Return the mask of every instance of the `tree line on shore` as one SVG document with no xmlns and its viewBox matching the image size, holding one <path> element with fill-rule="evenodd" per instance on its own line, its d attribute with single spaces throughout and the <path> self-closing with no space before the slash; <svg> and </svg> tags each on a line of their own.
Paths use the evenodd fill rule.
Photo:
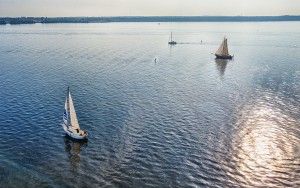
<svg viewBox="0 0 300 188">
<path fill-rule="evenodd" d="M 285 16 L 152 16 L 148 17 L 140 16 L 134 16 L 112 17 L 0 17 L 0 24 L 25 24 L 46 23 L 94 23 L 117 22 L 248 22 L 271 21 L 300 21 L 300 16 L 291 16 L 287 15 Z"/>
</svg>

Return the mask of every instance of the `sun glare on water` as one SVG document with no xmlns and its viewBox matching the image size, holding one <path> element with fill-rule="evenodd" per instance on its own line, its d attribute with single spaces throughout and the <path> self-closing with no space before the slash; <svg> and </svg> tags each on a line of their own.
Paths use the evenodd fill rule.
<svg viewBox="0 0 300 188">
<path fill-rule="evenodd" d="M 295 119 L 287 115 L 285 115 L 283 111 L 268 102 L 262 101 L 258 101 L 253 104 L 245 108 L 245 111 L 243 111 L 241 117 L 238 121 L 239 129 L 237 132 L 234 149 L 233 158 L 235 165 L 236 171 L 240 174 L 239 179 L 244 179 L 246 185 L 255 185 L 253 186 L 266 185 L 271 186 L 274 182 L 270 179 L 279 177 L 283 179 L 297 175 L 292 170 L 291 172 L 289 167 L 294 165 L 297 161 L 299 155 L 297 151 L 299 150 L 296 144 L 297 137 L 289 132 L 287 128 L 291 125 L 297 123 Z"/>
</svg>

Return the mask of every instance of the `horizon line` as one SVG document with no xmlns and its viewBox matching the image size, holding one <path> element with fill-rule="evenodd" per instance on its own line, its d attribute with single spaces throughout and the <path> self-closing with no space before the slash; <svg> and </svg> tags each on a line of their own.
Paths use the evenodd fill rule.
<svg viewBox="0 0 300 188">
<path fill-rule="evenodd" d="M 0 17 L 0 25 L 11 24 L 25 24 L 46 23 L 44 24 L 51 23 L 97 23 L 120 22 L 259 22 L 282 21 L 300 21 L 300 15 L 282 15 L 280 16 L 122 16 L 100 17 L 41 17 Z"/>
<path fill-rule="evenodd" d="M 0 16 L 0 18 L 77 18 L 81 17 L 88 18 L 109 18 L 130 17 L 136 18 L 151 17 L 286 17 L 299 17 L 300 15 L 202 15 L 194 16 L 196 15 L 191 16 L 187 15 L 173 16 L 165 16 L 167 15 L 161 16 L 149 16 L 135 15 L 133 16 Z"/>
</svg>

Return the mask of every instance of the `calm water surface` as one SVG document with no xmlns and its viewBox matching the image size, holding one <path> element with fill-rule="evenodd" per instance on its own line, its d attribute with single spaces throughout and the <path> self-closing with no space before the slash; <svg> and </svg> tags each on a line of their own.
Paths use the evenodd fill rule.
<svg viewBox="0 0 300 188">
<path fill-rule="evenodd" d="M 0 26 L 0 187 L 161 187 L 300 187 L 300 22 L 270 22 L 268 23 L 161 23 L 129 23 L 28 25 Z M 81 128 L 89 131 L 90 136 L 88 142 L 78 143 L 66 138 L 61 127 L 66 87 L 70 85 Z M 229 62 L 215 61 L 211 53 L 215 52 L 225 34 L 228 38 L 230 52 L 235 55 L 234 60 Z M 170 31 L 173 31 L 174 39 L 180 44 L 171 47 L 167 45 Z"/>
</svg>

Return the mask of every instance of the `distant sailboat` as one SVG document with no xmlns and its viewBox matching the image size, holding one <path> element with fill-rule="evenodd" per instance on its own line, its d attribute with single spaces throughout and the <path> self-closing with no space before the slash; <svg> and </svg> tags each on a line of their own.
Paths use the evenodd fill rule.
<svg viewBox="0 0 300 188">
<path fill-rule="evenodd" d="M 86 139 L 88 135 L 89 134 L 85 131 L 80 129 L 80 128 L 75 110 L 71 94 L 69 88 L 68 86 L 68 88 L 67 95 L 65 103 L 65 107 L 63 117 L 63 128 L 66 133 L 66 134 L 75 139 Z"/>
<path fill-rule="evenodd" d="M 229 54 L 228 49 L 227 38 L 224 37 L 224 39 L 219 48 L 216 52 L 215 55 L 217 59 L 232 59 L 233 57 L 233 56 Z"/>
<path fill-rule="evenodd" d="M 167 43 L 170 45 L 176 45 L 178 43 L 175 41 L 173 41 L 172 33 L 171 31 L 170 41 Z"/>
</svg>

